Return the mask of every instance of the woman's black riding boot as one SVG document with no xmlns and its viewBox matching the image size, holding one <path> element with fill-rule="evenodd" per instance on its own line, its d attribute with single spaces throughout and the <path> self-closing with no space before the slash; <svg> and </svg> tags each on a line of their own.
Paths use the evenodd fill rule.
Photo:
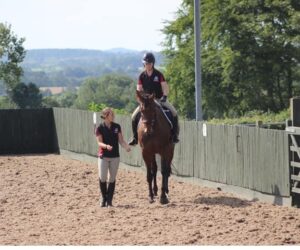
<svg viewBox="0 0 300 250">
<path fill-rule="evenodd" d="M 115 187 L 115 182 L 111 182 L 113 183 L 109 183 L 108 187 L 108 191 L 107 194 L 108 192 L 107 199 L 107 206 L 113 206 L 112 203 L 114 193 Z"/>
<path fill-rule="evenodd" d="M 100 189 L 102 196 L 102 200 L 100 204 L 101 207 L 106 207 L 107 201 L 107 183 L 105 182 L 101 182 L 100 177 L 99 179 L 99 183 Z"/>
</svg>

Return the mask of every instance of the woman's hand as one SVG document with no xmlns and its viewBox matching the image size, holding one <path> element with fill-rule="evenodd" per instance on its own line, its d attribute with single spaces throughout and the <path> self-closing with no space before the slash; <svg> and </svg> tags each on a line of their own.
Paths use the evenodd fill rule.
<svg viewBox="0 0 300 250">
<path fill-rule="evenodd" d="M 130 152 L 131 150 L 131 149 L 128 143 L 126 142 L 125 141 L 123 137 L 122 133 L 120 133 L 118 134 L 118 138 L 120 145 L 127 151 L 125 152 Z"/>
<path fill-rule="evenodd" d="M 113 147 L 107 144 L 106 147 L 107 150 L 110 151 L 114 148 Z"/>
</svg>

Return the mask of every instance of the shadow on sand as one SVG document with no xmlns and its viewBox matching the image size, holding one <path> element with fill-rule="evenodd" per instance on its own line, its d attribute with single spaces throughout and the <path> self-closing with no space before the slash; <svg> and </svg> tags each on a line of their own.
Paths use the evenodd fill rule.
<svg viewBox="0 0 300 250">
<path fill-rule="evenodd" d="M 252 205 L 252 201 L 243 200 L 238 198 L 232 197 L 219 196 L 217 197 L 200 197 L 195 199 L 194 202 L 194 203 L 198 204 L 215 205 L 219 205 L 233 207 L 245 207 L 250 206 Z"/>
</svg>

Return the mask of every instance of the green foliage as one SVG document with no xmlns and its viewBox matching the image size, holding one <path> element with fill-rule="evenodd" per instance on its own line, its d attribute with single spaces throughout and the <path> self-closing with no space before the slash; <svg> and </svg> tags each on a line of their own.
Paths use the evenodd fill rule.
<svg viewBox="0 0 300 250">
<path fill-rule="evenodd" d="M 61 107 L 57 100 L 51 96 L 45 96 L 47 97 L 43 97 L 42 102 L 42 106 L 46 108 L 59 107 Z"/>
<path fill-rule="evenodd" d="M 134 80 L 126 76 L 111 74 L 112 75 L 107 75 L 100 78 L 90 78 L 84 81 L 80 87 L 78 91 L 78 96 L 75 102 L 75 107 L 82 109 L 87 109 L 91 103 L 101 103 L 107 106 L 112 107 L 116 109 L 124 109 L 128 112 L 132 111 L 136 107 L 135 94 L 135 90 L 136 84 Z"/>
<path fill-rule="evenodd" d="M 194 95 L 195 91 L 194 86 L 194 70 L 193 35 L 193 19 L 192 8 L 189 8 L 191 4 L 184 1 L 181 9 L 178 10 L 176 20 L 172 22 L 167 22 L 163 32 L 166 36 L 166 39 L 164 43 L 165 48 L 164 53 L 166 57 L 165 62 L 166 62 L 165 75 L 170 86 L 170 92 L 169 96 L 170 100 L 174 105 L 182 116 L 192 118 L 194 113 L 195 99 Z"/>
<path fill-rule="evenodd" d="M 104 103 L 98 104 L 94 102 L 90 102 L 92 103 L 89 103 L 88 108 L 89 111 L 99 112 L 103 110 L 103 109 L 107 107 L 107 105 L 103 104 Z M 128 112 L 127 111 L 123 109 L 119 109 L 113 108 L 114 113 L 117 114 L 128 114 Z"/>
<path fill-rule="evenodd" d="M 299 95 L 299 71 L 298 67 L 300 60 L 300 15 L 298 5 L 295 1 L 285 0 L 264 1 L 230 0 L 201 0 L 201 44 L 202 66 L 202 102 L 204 114 L 204 118 L 223 117 L 233 117 L 242 115 L 251 110 L 257 110 L 278 112 L 287 108 L 289 104 L 289 97 Z M 177 13 L 176 20 L 167 22 L 163 30 L 166 37 L 164 54 L 166 55 L 166 77 L 171 87 L 170 100 L 175 103 L 181 115 L 190 118 L 194 117 L 195 106 L 194 101 L 194 51 L 193 0 L 184 0 Z"/>
<path fill-rule="evenodd" d="M 256 111 L 258 110 L 247 112 L 244 116 L 237 118 L 232 118 L 218 119 L 214 118 L 210 120 L 208 120 L 209 123 L 216 124 L 225 124 L 229 125 L 242 124 L 253 124 L 257 121 L 261 121 L 264 123 L 273 123 L 284 122 L 288 119 L 290 118 L 290 111 L 291 110 L 287 109 L 278 113 L 268 112 L 270 113 L 265 113 L 261 111 Z"/>
<path fill-rule="evenodd" d="M 23 83 L 17 83 L 14 87 L 10 92 L 10 99 L 16 104 L 18 108 L 38 108 L 42 106 L 42 96 L 39 90 L 35 84 L 31 83 L 27 85 Z"/>
<path fill-rule="evenodd" d="M 101 103 L 102 104 L 98 104 L 94 102 L 90 102 L 92 103 L 89 103 L 88 108 L 89 111 L 99 112 L 103 110 L 103 109 L 107 107 L 106 105 Z"/>
<path fill-rule="evenodd" d="M 74 91 L 66 91 L 56 96 L 56 99 L 60 106 L 63 107 L 71 107 L 73 106 L 75 101 L 77 97 L 77 93 Z"/>
<path fill-rule="evenodd" d="M 17 107 L 15 103 L 12 103 L 10 99 L 6 96 L 0 96 L 0 109 L 16 109 Z"/>
<path fill-rule="evenodd" d="M 25 51 L 23 47 L 24 38 L 19 39 L 11 30 L 11 26 L 6 24 L 0 23 L 0 80 L 2 80 L 5 86 L 7 91 L 10 91 L 15 85 L 19 83 L 22 73 L 22 69 L 19 65 L 23 60 L 25 56 Z"/>
<path fill-rule="evenodd" d="M 19 82 L 22 74 L 22 69 L 19 64 L 22 62 L 25 56 L 25 51 L 23 47 L 24 38 L 19 39 L 11 30 L 11 26 L 4 24 L 0 23 L 0 81 L 4 86 L 8 95 L 9 99 L 3 100 L 1 106 L 15 106 L 19 108 L 36 108 L 41 107 L 42 97 L 38 89 L 35 84 L 31 83 L 27 85 L 25 83 Z"/>
<path fill-rule="evenodd" d="M 123 109 L 119 109 L 113 108 L 113 111 L 116 113 L 114 114 L 127 115 L 129 114 L 129 112 Z"/>
<path fill-rule="evenodd" d="M 75 101 L 77 97 L 77 94 L 75 90 L 68 90 L 66 91 L 62 92 L 64 93 L 54 95 L 46 96 L 43 99 L 43 106 L 46 107 L 63 107 L 70 108 L 74 106 Z"/>
</svg>

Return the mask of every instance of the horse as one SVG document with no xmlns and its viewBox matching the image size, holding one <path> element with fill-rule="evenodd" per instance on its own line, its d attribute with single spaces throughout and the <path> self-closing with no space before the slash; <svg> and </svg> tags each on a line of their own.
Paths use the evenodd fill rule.
<svg viewBox="0 0 300 250">
<path fill-rule="evenodd" d="M 147 168 L 147 180 L 149 188 L 149 201 L 150 203 L 154 202 L 154 196 L 157 196 L 158 189 L 156 180 L 157 170 L 157 165 L 155 157 L 155 153 L 161 155 L 161 167 L 162 181 L 160 201 L 161 204 L 165 204 L 169 203 L 167 195 L 169 193 L 168 184 L 168 179 L 171 173 L 171 164 L 174 153 L 174 145 L 171 139 L 171 128 L 162 110 L 155 101 L 154 94 L 147 94 L 140 91 L 136 91 L 136 96 L 139 102 L 141 117 L 138 126 L 138 141 L 142 151 L 142 156 Z"/>
</svg>

